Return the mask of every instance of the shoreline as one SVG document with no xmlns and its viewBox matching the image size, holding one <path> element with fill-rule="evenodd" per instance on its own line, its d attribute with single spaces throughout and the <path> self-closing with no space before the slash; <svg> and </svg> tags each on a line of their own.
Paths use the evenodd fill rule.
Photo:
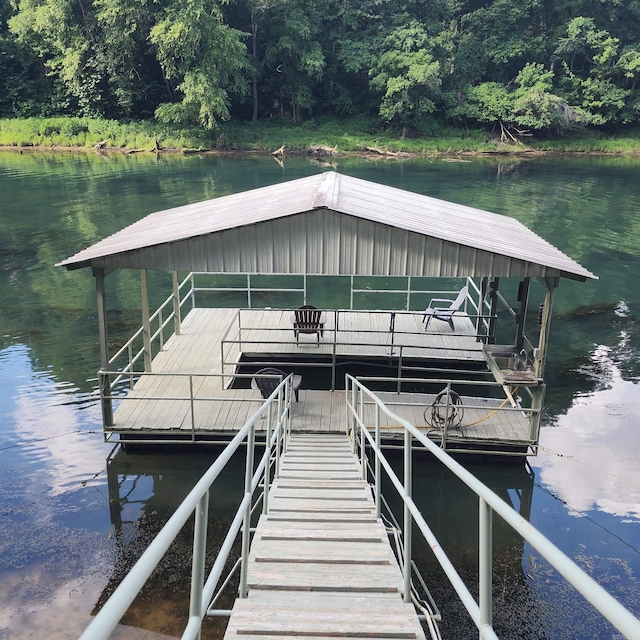
<svg viewBox="0 0 640 640">
<path fill-rule="evenodd" d="M 562 151 L 530 148 L 497 150 L 493 151 L 483 150 L 411 152 L 398 152 L 364 149 L 360 151 L 319 150 L 305 149 L 296 149 L 270 152 L 265 150 L 249 149 L 229 149 L 225 150 L 209 149 L 198 150 L 182 148 L 141 149 L 137 148 L 115 147 L 44 145 L 0 145 L 0 152 L 12 152 L 22 154 L 26 152 L 87 153 L 123 155 L 151 154 L 158 155 L 210 155 L 225 156 L 250 155 L 271 156 L 275 159 L 282 159 L 288 156 L 298 157 L 305 156 L 318 159 L 327 159 L 333 157 L 363 157 L 394 160 L 426 159 L 439 157 L 443 158 L 470 157 L 502 157 L 561 156 L 565 155 L 576 156 L 640 156 L 640 148 L 632 151 L 564 150 Z"/>
</svg>

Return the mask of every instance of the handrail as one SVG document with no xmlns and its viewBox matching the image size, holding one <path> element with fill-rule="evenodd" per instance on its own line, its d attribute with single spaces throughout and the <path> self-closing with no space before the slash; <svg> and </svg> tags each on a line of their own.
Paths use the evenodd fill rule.
<svg viewBox="0 0 640 640">
<path fill-rule="evenodd" d="M 143 357 L 145 347 L 141 346 L 135 353 L 133 347 L 136 340 L 142 340 L 144 328 L 140 327 L 118 350 L 108 361 L 110 369 L 123 356 L 128 355 L 128 362 L 110 381 L 111 390 L 123 379 L 137 373 L 134 368 L 135 363 Z M 158 321 L 158 328 L 150 337 L 151 344 L 158 339 L 160 350 L 164 344 L 164 329 L 176 317 L 173 308 L 174 294 L 170 294 L 149 317 L 149 324 Z M 192 274 L 188 274 L 178 286 L 178 292 L 192 282 Z M 179 302 L 179 308 L 184 307 L 192 292 L 194 286 L 190 285 L 188 293 Z M 163 318 L 163 310 L 170 306 L 172 310 Z"/>
<path fill-rule="evenodd" d="M 145 377 L 160 378 L 182 378 L 188 381 L 188 392 L 182 395 L 178 394 L 165 395 L 149 394 L 134 397 L 127 395 L 122 396 L 114 395 L 114 390 L 109 394 L 103 393 L 104 384 L 99 385 L 101 402 L 116 400 L 120 402 L 134 401 L 145 402 L 151 402 L 162 401 L 180 403 L 189 402 L 190 430 L 192 438 L 196 440 L 196 420 L 195 403 L 212 402 L 243 403 L 264 403 L 263 398 L 249 397 L 240 398 L 221 395 L 214 396 L 208 395 L 199 396 L 194 388 L 194 379 L 220 378 L 223 380 L 228 377 L 247 380 L 251 380 L 255 374 L 234 374 L 186 372 L 134 372 L 137 379 Z M 99 380 L 112 377 L 119 373 L 115 371 L 99 370 Z M 113 425 L 105 425 L 105 434 L 112 430 L 118 432 L 118 428 Z M 272 376 L 266 375 L 265 377 L 273 377 L 279 380 L 281 376 Z"/>
<path fill-rule="evenodd" d="M 293 375 L 291 374 L 280 382 L 272 394 L 249 419 L 189 493 L 82 634 L 79 640 L 102 640 L 108 638 L 190 517 L 195 512 L 191 591 L 189 619 L 182 636 L 183 640 L 194 640 L 199 637 L 201 625 L 235 539 L 241 528 L 243 534 L 242 557 L 242 571 L 245 580 L 244 593 L 241 579 L 240 597 L 246 597 L 246 577 L 252 496 L 264 477 L 263 511 L 266 507 L 270 483 L 270 468 L 275 448 L 275 478 L 279 474 L 280 452 L 286 449 L 291 426 L 290 419 Z M 204 572 L 209 491 L 213 483 L 246 438 L 247 444 L 244 495 L 215 562 L 205 581 Z M 255 436 L 256 422 L 266 414 L 267 434 L 264 452 L 254 472 Z"/>
<path fill-rule="evenodd" d="M 353 427 L 360 430 L 361 457 L 364 458 L 365 439 L 375 456 L 376 472 L 376 498 L 380 489 L 379 463 L 383 466 L 404 503 L 405 567 L 411 564 L 411 518 L 416 523 L 478 629 L 482 638 L 497 638 L 492 625 L 491 590 L 491 515 L 493 510 L 534 548 L 613 625 L 628 638 L 640 638 L 640 621 L 550 541 L 502 499 L 410 423 L 391 411 L 380 399 L 359 381 L 347 373 L 347 416 L 351 416 Z M 413 500 L 411 494 L 411 453 L 413 439 L 417 441 L 470 488 L 479 498 L 480 559 L 479 602 L 474 598 L 444 551 Z M 380 441 L 380 411 L 396 422 L 405 430 L 404 461 L 405 479 L 401 482 L 382 453 Z M 363 420 L 364 395 L 376 405 L 375 432 L 373 436 Z M 405 580 L 410 572 L 405 571 Z"/>
<path fill-rule="evenodd" d="M 242 323 L 242 317 L 248 309 L 239 309 L 228 326 L 221 340 L 221 344 L 224 352 L 224 345 L 243 344 L 297 344 L 294 339 L 289 340 L 277 339 L 271 340 L 263 338 L 252 340 L 240 337 L 229 337 L 237 319 L 237 325 L 235 335 L 254 330 L 282 335 L 283 327 L 279 325 L 256 327 Z M 327 343 L 334 347 L 341 346 L 347 346 L 353 344 L 352 340 L 341 341 L 336 338 L 341 333 L 354 333 L 354 329 L 345 329 L 340 323 L 340 316 L 345 314 L 356 315 L 387 314 L 392 322 L 392 318 L 403 315 L 412 316 L 421 315 L 421 311 L 364 310 L 355 310 L 336 309 L 324 311 L 328 316 L 333 318 L 333 323 L 325 322 L 324 333 L 334 334 L 334 339 Z M 414 331 L 395 329 L 395 322 L 393 331 L 386 329 L 358 329 L 357 334 L 386 335 L 391 333 L 395 336 L 403 336 L 422 335 L 436 332 Z M 465 350 L 464 347 L 457 347 L 453 346 L 443 347 L 435 344 L 427 346 L 412 345 L 413 348 L 448 351 Z M 485 334 L 453 332 L 448 332 L 447 337 L 462 336 L 470 338 L 485 339 Z M 358 346 L 384 346 L 377 343 L 358 340 Z M 294 312 L 296 309 L 278 309 L 278 312 Z M 485 315 L 479 318 L 489 320 L 494 317 Z M 468 315 L 468 319 L 474 319 L 477 315 Z M 398 348 L 402 345 L 392 345 Z"/>
</svg>

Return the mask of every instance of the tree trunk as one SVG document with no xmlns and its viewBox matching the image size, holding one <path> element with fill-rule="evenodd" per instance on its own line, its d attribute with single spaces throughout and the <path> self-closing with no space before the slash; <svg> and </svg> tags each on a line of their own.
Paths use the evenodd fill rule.
<svg viewBox="0 0 640 640">
<path fill-rule="evenodd" d="M 289 86 L 291 103 L 292 109 L 292 114 L 293 124 L 297 124 L 297 112 L 294 93 L 292 85 L 290 84 Z"/>
</svg>

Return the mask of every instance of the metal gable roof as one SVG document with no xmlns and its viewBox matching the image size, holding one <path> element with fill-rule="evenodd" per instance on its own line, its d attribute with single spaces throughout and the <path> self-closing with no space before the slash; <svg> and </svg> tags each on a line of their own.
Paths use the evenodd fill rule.
<svg viewBox="0 0 640 640">
<path fill-rule="evenodd" d="M 309 214 L 320 209 L 327 209 L 342 214 L 480 252 L 549 268 L 562 276 L 582 280 L 596 277 L 590 272 L 513 218 L 429 197 L 332 172 L 325 173 L 153 213 L 58 264 L 72 270 L 97 263 L 108 265 L 110 256 L 117 257 L 116 266 L 126 266 L 126 254 L 148 253 L 149 248 L 178 243 L 249 226 L 269 223 L 300 214 Z M 139 267 L 141 254 L 133 262 Z"/>
</svg>

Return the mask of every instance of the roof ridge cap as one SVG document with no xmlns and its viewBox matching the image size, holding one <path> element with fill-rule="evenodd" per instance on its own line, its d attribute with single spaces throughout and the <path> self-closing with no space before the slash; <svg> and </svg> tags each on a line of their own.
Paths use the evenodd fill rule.
<svg viewBox="0 0 640 640">
<path fill-rule="evenodd" d="M 335 171 L 327 171 L 322 174 L 322 178 L 315 196 L 313 204 L 313 209 L 324 208 L 333 208 L 334 198 L 339 186 L 339 182 L 340 174 Z"/>
</svg>

